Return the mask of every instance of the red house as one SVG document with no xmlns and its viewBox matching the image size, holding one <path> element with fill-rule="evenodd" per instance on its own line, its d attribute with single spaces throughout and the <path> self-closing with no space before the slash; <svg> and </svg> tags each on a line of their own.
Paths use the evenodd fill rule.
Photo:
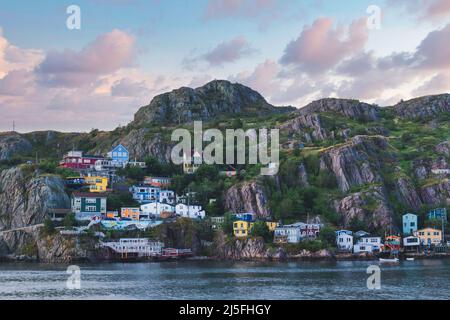
<svg viewBox="0 0 450 320">
<path fill-rule="evenodd" d="M 63 159 L 60 163 L 60 167 L 68 168 L 76 170 L 86 170 L 95 168 L 95 161 L 99 160 L 104 158 L 100 156 L 95 156 L 83 155 L 83 151 L 71 151 L 64 155 Z"/>
</svg>

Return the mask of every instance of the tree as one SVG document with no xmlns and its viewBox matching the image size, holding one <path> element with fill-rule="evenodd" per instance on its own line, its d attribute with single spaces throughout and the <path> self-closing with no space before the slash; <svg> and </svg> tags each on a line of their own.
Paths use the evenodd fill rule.
<svg viewBox="0 0 450 320">
<path fill-rule="evenodd" d="M 251 235 L 257 237 L 261 237 L 263 238 L 265 242 L 270 242 L 272 238 L 272 235 L 265 221 L 258 221 L 254 223 L 251 231 Z"/>
<path fill-rule="evenodd" d="M 45 235 L 51 235 L 55 233 L 56 231 L 53 221 L 48 217 L 47 217 L 44 222 L 44 226 L 43 230 Z"/>
<path fill-rule="evenodd" d="M 320 240 L 326 245 L 329 246 L 334 246 L 336 238 L 335 229 L 329 226 L 325 226 L 320 230 L 319 239 Z"/>
<path fill-rule="evenodd" d="M 227 213 L 224 217 L 223 229 L 224 233 L 228 234 L 232 234 L 233 232 L 233 223 L 234 221 L 231 215 L 232 214 Z"/>
<path fill-rule="evenodd" d="M 64 219 L 63 224 L 66 229 L 72 229 L 76 224 L 75 214 L 74 213 L 70 213 L 66 215 Z"/>
</svg>

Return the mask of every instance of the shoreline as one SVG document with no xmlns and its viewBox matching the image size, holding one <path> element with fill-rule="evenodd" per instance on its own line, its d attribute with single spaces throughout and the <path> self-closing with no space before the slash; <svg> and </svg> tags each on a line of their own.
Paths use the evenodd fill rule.
<svg viewBox="0 0 450 320">
<path fill-rule="evenodd" d="M 159 259 L 155 258 L 119 259 L 98 259 L 86 258 L 72 259 L 69 261 L 46 261 L 24 256 L 16 257 L 6 256 L 0 257 L 0 264 L 15 263 L 38 264 L 58 264 L 65 265 L 77 263 L 102 264 L 107 263 L 159 263 L 170 262 L 193 261 L 237 262 L 319 262 L 334 261 L 338 262 L 345 261 L 379 261 L 380 255 L 364 255 L 356 256 L 352 254 L 336 254 L 338 255 L 324 256 L 292 256 L 283 258 L 263 257 L 259 257 L 235 259 L 226 259 L 217 257 L 201 256 L 196 256 L 179 258 Z M 450 258 L 450 253 L 441 253 L 439 254 L 430 255 L 418 254 L 401 254 L 399 258 L 402 261 L 406 261 L 406 258 L 413 258 L 416 260 L 441 260 Z"/>
</svg>

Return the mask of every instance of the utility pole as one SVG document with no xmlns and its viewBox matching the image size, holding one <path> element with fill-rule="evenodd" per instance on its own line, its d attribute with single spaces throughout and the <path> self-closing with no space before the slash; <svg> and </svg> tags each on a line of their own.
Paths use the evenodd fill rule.
<svg viewBox="0 0 450 320">
<path fill-rule="evenodd" d="M 13 120 L 12 128 L 12 132 L 15 132 L 15 121 Z"/>
</svg>

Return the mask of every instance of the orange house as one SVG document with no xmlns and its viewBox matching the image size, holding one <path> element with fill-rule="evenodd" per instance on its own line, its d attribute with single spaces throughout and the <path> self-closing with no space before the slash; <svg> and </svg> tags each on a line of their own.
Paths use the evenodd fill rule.
<svg viewBox="0 0 450 320">
<path fill-rule="evenodd" d="M 121 208 L 121 217 L 123 218 L 127 218 L 138 221 L 140 218 L 140 208 L 132 208 L 128 207 L 130 208 Z"/>
</svg>

